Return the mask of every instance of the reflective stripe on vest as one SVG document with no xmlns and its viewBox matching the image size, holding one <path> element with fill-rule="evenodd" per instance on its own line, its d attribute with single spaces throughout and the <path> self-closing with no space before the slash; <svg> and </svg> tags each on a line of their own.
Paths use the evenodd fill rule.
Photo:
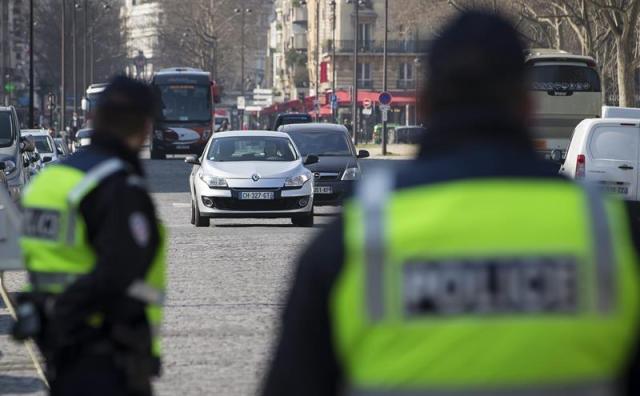
<svg viewBox="0 0 640 396">
<path fill-rule="evenodd" d="M 399 390 L 381 390 L 365 389 L 351 390 L 346 394 L 350 396 L 614 396 L 618 394 L 616 387 L 608 383 L 598 383 L 596 384 L 559 386 L 547 387 L 532 387 L 524 389 L 502 389 L 480 390 Z"/>
<path fill-rule="evenodd" d="M 99 164 L 86 173 L 83 179 L 70 193 L 68 197 L 69 209 L 67 235 L 67 244 L 75 244 L 76 233 L 75 229 L 78 205 L 87 193 L 90 190 L 100 183 L 101 181 L 117 172 L 125 169 L 126 165 L 119 159 L 113 158 Z"/>
<path fill-rule="evenodd" d="M 143 281 L 139 280 L 133 283 L 128 289 L 127 294 L 128 296 L 138 300 L 149 304 L 153 304 L 162 305 L 164 302 L 165 296 L 162 291 L 152 287 Z"/>
<path fill-rule="evenodd" d="M 377 169 L 361 182 L 357 191 L 357 197 L 363 209 L 364 219 L 364 234 L 366 273 L 366 299 L 369 316 L 372 321 L 381 320 L 384 316 L 384 286 L 385 236 L 385 209 L 389 198 L 394 187 L 395 180 L 392 172 L 386 169 Z M 589 214 L 594 242 L 594 253 L 597 277 L 597 296 L 598 308 L 601 313 L 605 314 L 611 311 L 615 302 L 614 258 L 612 240 L 605 206 L 599 191 L 591 185 L 585 185 L 584 189 L 588 204 Z"/>
<path fill-rule="evenodd" d="M 44 291 L 49 290 L 53 288 L 64 289 L 77 280 L 81 276 L 77 274 L 60 273 L 29 272 L 29 279 L 35 291 L 39 290 Z M 150 286 L 145 282 L 141 280 L 137 280 L 127 289 L 127 295 L 130 297 L 145 303 L 163 305 L 165 297 L 164 292 Z"/>
</svg>

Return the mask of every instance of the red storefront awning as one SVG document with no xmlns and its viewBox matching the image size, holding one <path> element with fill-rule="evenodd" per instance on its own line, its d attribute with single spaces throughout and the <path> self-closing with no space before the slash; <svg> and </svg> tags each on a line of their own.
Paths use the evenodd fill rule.
<svg viewBox="0 0 640 396">
<path fill-rule="evenodd" d="M 398 105 L 415 104 L 415 94 L 407 92 L 391 92 L 393 99 L 392 105 Z M 364 100 L 367 99 L 374 103 L 378 103 L 379 92 L 372 91 L 358 90 L 358 105 L 362 105 Z M 349 91 L 345 90 L 337 90 L 336 93 L 339 105 L 347 105 L 351 103 L 351 95 Z"/>
</svg>

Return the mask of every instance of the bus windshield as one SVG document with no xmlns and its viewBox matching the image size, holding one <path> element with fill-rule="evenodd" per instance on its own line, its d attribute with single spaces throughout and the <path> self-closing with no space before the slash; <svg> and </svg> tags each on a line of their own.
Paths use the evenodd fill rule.
<svg viewBox="0 0 640 396">
<path fill-rule="evenodd" d="M 547 64 L 543 65 L 535 65 L 530 69 L 531 89 L 535 91 L 561 91 L 584 92 L 600 92 L 601 88 L 600 79 L 597 71 L 589 67 L 576 65 L 554 65 Z"/>
<path fill-rule="evenodd" d="M 209 85 L 176 84 L 174 85 L 163 85 L 159 86 L 161 102 L 162 118 L 166 121 L 211 121 L 211 94 Z"/>
</svg>

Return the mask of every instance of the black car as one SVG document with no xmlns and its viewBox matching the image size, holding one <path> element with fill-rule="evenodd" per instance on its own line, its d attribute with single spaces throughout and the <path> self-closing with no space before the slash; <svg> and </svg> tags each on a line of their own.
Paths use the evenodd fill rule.
<svg viewBox="0 0 640 396">
<path fill-rule="evenodd" d="M 277 132 L 281 126 L 293 124 L 300 124 L 311 123 L 313 122 L 312 118 L 309 114 L 303 113 L 283 113 L 278 115 L 274 123 L 272 130 Z"/>
<path fill-rule="evenodd" d="M 318 206 L 329 205 L 333 206 L 342 204 L 344 198 L 352 192 L 354 182 L 360 178 L 361 171 L 358 162 L 358 158 L 365 158 L 369 156 L 369 152 L 362 149 L 358 153 L 349 136 L 347 129 L 343 125 L 320 123 L 311 123 L 307 124 L 293 124 L 280 127 L 281 131 L 289 134 L 303 156 L 312 154 L 317 155 L 320 161 L 306 167 L 313 172 L 315 181 L 314 194 L 314 204 Z"/>
</svg>

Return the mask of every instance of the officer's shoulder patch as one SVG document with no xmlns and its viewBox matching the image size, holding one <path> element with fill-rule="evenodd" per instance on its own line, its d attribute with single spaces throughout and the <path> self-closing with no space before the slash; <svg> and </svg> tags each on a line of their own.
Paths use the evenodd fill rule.
<svg viewBox="0 0 640 396">
<path fill-rule="evenodd" d="M 141 212 L 133 212 L 129 217 L 129 225 L 131 233 L 137 245 L 141 247 L 145 247 L 149 244 L 150 234 L 150 225 L 149 221 L 145 215 Z"/>
</svg>

